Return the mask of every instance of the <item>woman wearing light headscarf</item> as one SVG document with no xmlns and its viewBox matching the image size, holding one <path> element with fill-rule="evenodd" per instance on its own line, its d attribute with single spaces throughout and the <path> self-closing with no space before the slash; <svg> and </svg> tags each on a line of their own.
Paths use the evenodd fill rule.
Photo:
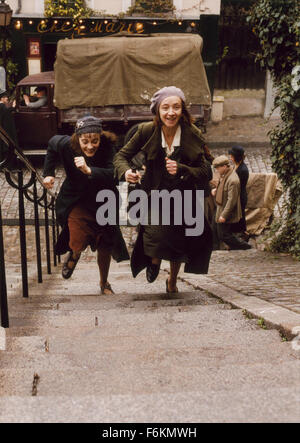
<svg viewBox="0 0 300 443">
<path fill-rule="evenodd" d="M 141 178 L 140 174 L 131 168 L 132 159 L 141 151 L 144 156 L 145 172 L 142 179 L 142 187 L 150 197 L 152 190 L 166 190 L 170 192 L 178 189 L 184 198 L 184 191 L 189 189 L 193 192 L 192 202 L 195 210 L 196 200 L 196 189 L 204 190 L 212 176 L 211 167 L 204 155 L 204 142 L 200 130 L 192 123 L 192 119 L 185 105 L 185 97 L 182 90 L 174 86 L 169 86 L 161 89 L 152 96 L 150 109 L 154 115 L 154 121 L 141 124 L 135 134 L 129 141 L 116 155 L 114 159 L 114 164 L 119 180 L 125 180 L 129 183 L 138 183 Z M 184 221 L 179 226 L 172 222 L 167 226 L 162 224 L 141 226 L 131 259 L 132 272 L 134 277 L 145 267 L 148 282 L 153 282 L 159 274 L 161 260 L 170 260 L 170 275 L 166 282 L 166 293 L 178 292 L 177 284 L 177 278 L 181 263 L 185 263 L 185 272 L 196 273 L 207 273 L 212 249 L 212 236 L 210 228 L 204 217 L 204 230 L 201 235 L 189 236 L 185 233 L 187 226 Z"/>
</svg>

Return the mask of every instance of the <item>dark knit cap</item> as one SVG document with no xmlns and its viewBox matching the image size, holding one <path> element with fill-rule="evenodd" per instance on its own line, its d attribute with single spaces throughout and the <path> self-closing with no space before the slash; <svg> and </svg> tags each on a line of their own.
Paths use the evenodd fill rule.
<svg viewBox="0 0 300 443">
<path fill-rule="evenodd" d="M 101 119 L 89 115 L 81 118 L 77 120 L 77 122 L 75 126 L 75 133 L 78 135 L 86 133 L 101 133 L 102 131 L 102 123 Z"/>
</svg>

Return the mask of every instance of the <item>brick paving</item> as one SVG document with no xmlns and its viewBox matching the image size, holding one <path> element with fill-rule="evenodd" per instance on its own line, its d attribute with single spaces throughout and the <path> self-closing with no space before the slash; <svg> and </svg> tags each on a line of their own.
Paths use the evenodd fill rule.
<svg viewBox="0 0 300 443">
<path fill-rule="evenodd" d="M 275 254 L 264 250 L 264 243 L 251 239 L 253 250 L 243 251 L 215 251 L 212 256 L 208 277 L 214 281 L 238 291 L 246 296 L 254 296 L 286 308 L 300 314 L 300 263 L 286 254 Z M 263 118 L 254 118 L 228 119 L 218 125 L 210 124 L 206 136 L 207 141 L 214 155 L 227 153 L 229 145 L 235 143 L 243 144 L 246 148 L 246 162 L 251 172 L 272 172 L 270 157 L 271 150 L 268 141 L 267 132 L 279 122 L 275 121 L 266 122 Z M 6 257 L 6 263 L 19 264 L 19 243 L 18 228 L 7 224 L 18 218 L 18 191 L 11 188 L 6 182 L 4 174 L 0 173 L 0 197 L 2 208 L 2 215 L 4 222 L 4 238 Z M 34 245 L 34 226 L 27 226 L 28 261 L 34 261 L 36 255 Z M 122 227 L 126 243 L 131 245 L 134 238 L 134 229 L 127 227 Z M 95 254 L 88 250 L 82 254 L 81 260 L 90 262 L 95 260 Z M 31 220 L 33 216 L 33 204 L 26 201 L 26 219 Z M 63 171 L 58 169 L 55 190 L 58 190 L 63 178 Z M 275 216 L 280 216 L 282 206 L 285 196 L 282 196 L 275 210 Z M 43 228 L 41 228 L 42 258 L 46 256 Z M 43 218 L 43 208 L 39 212 Z M 29 175 L 25 174 L 25 183 Z"/>
<path fill-rule="evenodd" d="M 300 314 L 300 263 L 288 255 L 284 254 L 275 254 L 270 252 L 253 249 L 248 251 L 214 251 L 208 275 L 209 277 L 225 286 L 238 291 L 247 296 L 254 296 L 294 311 Z"/>
</svg>

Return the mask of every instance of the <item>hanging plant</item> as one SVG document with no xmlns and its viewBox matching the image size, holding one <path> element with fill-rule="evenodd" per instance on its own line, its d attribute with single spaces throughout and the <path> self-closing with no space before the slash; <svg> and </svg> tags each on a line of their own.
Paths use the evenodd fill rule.
<svg viewBox="0 0 300 443">
<path fill-rule="evenodd" d="M 280 108 L 281 124 L 276 126 L 269 134 L 272 147 L 272 166 L 289 195 L 284 217 L 282 221 L 280 231 L 275 235 L 271 246 L 272 251 L 289 252 L 300 259 L 300 5 L 298 0 L 259 0 L 254 6 L 248 18 L 254 32 L 260 40 L 261 49 L 257 56 L 261 66 L 267 68 L 270 72 L 273 80 L 276 93 L 275 106 Z"/>
<path fill-rule="evenodd" d="M 45 17 L 69 17 L 76 21 L 77 19 L 90 17 L 92 13 L 92 9 L 87 8 L 84 0 L 76 0 L 72 1 L 64 0 L 45 0 Z"/>
<path fill-rule="evenodd" d="M 12 92 L 15 87 L 17 82 L 18 66 L 17 64 L 13 62 L 10 55 L 11 47 L 11 41 L 8 39 L 6 39 L 6 56 L 7 54 L 6 61 L 6 75 L 7 89 Z M 1 56 L 2 52 L 3 42 L 3 40 L 0 40 L 0 65 L 3 66 L 3 60 Z"/>
<path fill-rule="evenodd" d="M 136 0 L 134 5 L 129 8 L 127 12 L 128 15 L 139 14 L 145 16 L 156 16 L 169 14 L 173 14 L 176 9 L 174 5 L 172 0 Z"/>
</svg>

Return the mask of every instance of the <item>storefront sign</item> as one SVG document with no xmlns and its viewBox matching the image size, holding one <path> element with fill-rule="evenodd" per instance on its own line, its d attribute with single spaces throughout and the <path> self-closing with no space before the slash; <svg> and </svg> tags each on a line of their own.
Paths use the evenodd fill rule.
<svg viewBox="0 0 300 443">
<path fill-rule="evenodd" d="M 141 23 L 127 23 L 123 21 L 119 21 L 97 20 L 89 22 L 85 22 L 81 24 L 74 24 L 70 21 L 66 21 L 62 22 L 57 20 L 52 21 L 48 20 L 43 20 L 37 24 L 37 31 L 42 34 L 51 33 L 72 33 L 77 35 L 94 34 L 105 34 L 116 33 L 124 31 L 129 33 L 133 33 L 140 34 L 144 32 L 144 25 Z"/>
</svg>

